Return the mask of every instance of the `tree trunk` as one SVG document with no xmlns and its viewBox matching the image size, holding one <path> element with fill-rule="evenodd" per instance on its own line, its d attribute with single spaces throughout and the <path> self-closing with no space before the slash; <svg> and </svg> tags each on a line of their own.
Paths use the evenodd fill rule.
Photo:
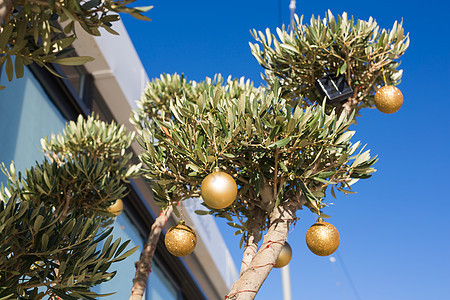
<svg viewBox="0 0 450 300">
<path fill-rule="evenodd" d="M 244 248 L 244 252 L 240 272 L 240 276 L 246 271 L 257 252 L 259 242 L 261 237 L 260 234 L 261 223 L 265 221 L 265 217 L 264 212 L 261 212 L 258 208 L 254 208 L 255 215 L 253 219 L 249 220 L 248 225 L 248 238 Z"/>
<path fill-rule="evenodd" d="M 133 285 L 129 299 L 130 300 L 141 300 L 146 289 L 148 278 L 150 274 L 151 270 L 151 266 L 152 260 L 160 234 L 166 222 L 168 217 L 173 211 L 173 207 L 169 206 L 157 217 L 151 228 L 147 242 L 144 246 L 143 250 L 140 256 L 140 260 L 135 263 L 136 268 L 136 272 L 133 281 Z"/>
<path fill-rule="evenodd" d="M 240 272 L 240 277 L 247 270 L 250 265 L 250 264 L 257 252 L 258 245 L 259 239 L 259 233 L 255 232 L 254 230 L 250 231 L 248 236 L 248 240 L 245 246 Z"/>
<path fill-rule="evenodd" d="M 261 286 L 267 277 L 277 259 L 286 240 L 288 233 L 290 224 L 296 219 L 296 212 L 300 205 L 298 202 L 287 201 L 273 210 L 270 216 L 270 226 L 263 239 L 263 243 L 251 262 L 248 268 L 241 274 L 239 279 L 234 283 L 229 293 L 225 298 L 228 300 L 247 300 L 254 299 Z"/>
</svg>

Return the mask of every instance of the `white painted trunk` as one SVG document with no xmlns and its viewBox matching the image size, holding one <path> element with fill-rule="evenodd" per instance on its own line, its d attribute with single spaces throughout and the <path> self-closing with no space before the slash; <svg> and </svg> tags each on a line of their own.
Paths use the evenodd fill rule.
<svg viewBox="0 0 450 300">
<path fill-rule="evenodd" d="M 299 203 L 286 202 L 273 210 L 270 216 L 270 226 L 263 239 L 263 243 L 246 270 L 241 273 L 240 277 L 233 285 L 229 293 L 225 298 L 228 300 L 249 300 L 254 299 L 257 293 L 273 267 L 286 240 L 288 233 L 290 224 L 296 219 L 296 212 L 299 207 Z"/>
</svg>

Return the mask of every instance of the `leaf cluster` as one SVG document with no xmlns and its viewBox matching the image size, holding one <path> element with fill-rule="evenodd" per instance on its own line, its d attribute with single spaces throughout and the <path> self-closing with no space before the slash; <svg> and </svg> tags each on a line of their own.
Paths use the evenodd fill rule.
<svg viewBox="0 0 450 300">
<path fill-rule="evenodd" d="M 200 196 L 199 188 L 202 180 L 216 167 L 234 177 L 239 187 L 238 198 L 232 206 L 221 210 L 210 209 L 211 213 L 230 219 L 233 215 L 241 221 L 241 233 L 245 230 L 247 220 L 253 218 L 256 211 L 268 214 L 279 204 L 286 201 L 306 201 L 308 206 L 318 214 L 325 205 L 322 201 L 329 185 L 345 193 L 351 193 L 348 187 L 360 178 L 368 178 L 375 170 L 371 167 L 377 160 L 370 157 L 369 151 L 356 153 L 360 143 L 352 144 L 348 142 L 354 133 L 347 130 L 353 118 L 345 112 L 337 116 L 334 111 L 327 115 L 323 106 L 308 107 L 304 109 L 283 97 L 283 92 L 276 84 L 271 91 L 261 88 L 254 88 L 252 84 L 241 84 L 243 80 L 230 80 L 224 85 L 208 84 L 202 95 L 196 98 L 174 95 L 169 98 L 170 119 L 155 118 L 147 122 L 139 140 L 145 151 L 139 157 L 148 167 L 145 176 L 152 181 L 156 200 L 163 207 L 188 198 Z M 147 91 L 145 95 L 152 95 L 152 91 Z M 238 89 L 239 93 L 231 91 Z"/>
<path fill-rule="evenodd" d="M 133 155 L 131 152 L 127 152 L 135 138 L 135 133 L 127 131 L 124 125 L 119 125 L 114 121 L 107 123 L 97 119 L 94 115 L 89 116 L 86 118 L 80 115 L 75 123 L 73 120 L 67 123 L 63 132 L 57 135 L 53 134 L 49 137 L 41 138 L 41 145 L 44 153 L 50 160 L 55 161 L 61 164 L 71 160 L 71 159 L 84 156 L 102 161 L 99 168 L 105 168 L 104 173 L 113 175 L 117 178 L 125 181 L 129 178 L 138 176 L 141 164 L 134 165 L 130 163 Z"/>
<path fill-rule="evenodd" d="M 61 210 L 64 215 L 69 216 L 73 213 L 76 216 L 80 214 L 90 215 L 104 215 L 106 221 L 113 216 L 107 212 L 108 207 L 113 204 L 116 200 L 126 196 L 126 188 L 124 184 L 120 179 L 109 173 L 109 167 L 105 162 L 99 159 L 81 156 L 62 164 L 55 162 L 44 161 L 25 171 L 24 176 L 19 172 L 16 177 L 14 164 L 12 163 L 8 172 L 2 165 L 3 172 L 8 176 L 7 186 L 0 196 L 4 202 L 13 194 L 18 194 L 23 201 L 31 201 L 36 207 L 43 203 L 48 207 L 50 207 Z"/>
<path fill-rule="evenodd" d="M 316 103 L 321 103 L 323 99 L 315 86 L 315 81 L 319 78 L 329 75 L 344 75 L 354 93 L 347 102 L 351 109 L 360 109 L 366 107 L 374 107 L 373 95 L 381 85 L 399 85 L 403 71 L 397 68 L 401 65 L 398 60 L 409 46 L 409 39 L 408 34 L 404 34 L 402 23 L 395 22 L 391 30 L 381 29 L 371 16 L 368 21 L 360 20 L 354 21 L 353 17 L 349 18 L 345 12 L 336 18 L 329 10 L 324 19 L 312 17 L 309 24 L 303 24 L 303 15 L 300 19 L 296 14 L 290 33 L 285 27 L 277 28 L 277 37 L 267 29 L 265 33 L 253 30 L 252 34 L 258 43 L 250 43 L 251 50 L 253 55 L 264 69 L 263 79 L 273 88 L 276 82 L 280 82 L 283 89 L 283 97 L 301 103 L 302 107 L 310 106 Z"/>
<path fill-rule="evenodd" d="M 43 150 L 48 158 L 23 173 L 16 171 L 13 162 L 8 170 L 2 168 L 8 179 L 7 184 L 0 193 L 0 273 L 0 299 L 40 299 L 47 296 L 57 296 L 63 299 L 95 299 L 98 295 L 90 291 L 90 287 L 111 279 L 115 273 L 108 270 L 112 263 L 124 259 L 137 249 L 133 249 L 122 254 L 129 242 L 121 243 L 120 239 L 112 241 L 111 228 L 99 232 L 100 228 L 104 228 L 112 222 L 115 216 L 107 211 L 108 207 L 118 199 L 126 196 L 125 181 L 131 177 L 139 174 L 140 165 L 131 165 L 131 156 L 127 151 L 135 135 L 126 131 L 124 127 L 113 122 L 108 124 L 91 116 L 86 119 L 80 116 L 76 122 L 68 123 L 62 134 L 55 135 L 41 140 Z M 99 242 L 104 240 L 103 249 L 98 248 Z"/>
<path fill-rule="evenodd" d="M 15 73 L 17 78 L 21 78 L 24 73 L 24 67 L 34 62 L 58 76 L 49 65 L 53 63 L 65 65 L 80 65 L 92 60 L 94 58 L 84 56 L 74 57 L 68 57 L 71 51 L 71 46 L 76 38 L 75 25 L 78 24 L 88 33 L 95 36 L 100 36 L 99 28 L 103 28 L 110 33 L 117 35 L 118 33 L 112 29 L 112 24 L 120 19 L 118 13 L 127 13 L 139 19 L 151 20 L 142 14 L 153 7 L 127 7 L 137 0 L 107 0 L 103 1 L 97 0 L 52 0 L 48 1 L 36 0 L 5 0 L 5 6 L 9 6 L 4 20 L 0 20 L 4 24 L 0 24 L 0 67 L 5 63 L 5 71 L 9 80 L 13 79 Z M 12 57 L 15 56 L 14 64 Z"/>
<path fill-rule="evenodd" d="M 207 78 L 203 81 L 199 82 L 187 80 L 184 75 L 176 74 L 161 74 L 159 78 L 154 79 L 148 83 L 143 95 L 137 103 L 138 108 L 133 113 L 130 120 L 139 130 L 144 129 L 149 125 L 145 123 L 150 121 L 154 118 L 165 121 L 173 118 L 170 108 L 171 101 L 179 97 L 183 97 L 192 101 L 198 98 L 211 87 L 221 87 L 226 81 L 230 93 L 230 97 L 239 97 L 244 90 L 254 88 L 252 82 L 246 80 L 242 77 L 238 82 L 231 80 L 231 75 L 225 80 L 220 74 L 216 74 L 213 78 Z"/>
<path fill-rule="evenodd" d="M 7 203 L 0 202 L 0 268 L 0 299 L 42 299 L 46 297 L 58 296 L 62 299 L 94 299 L 100 295 L 90 291 L 90 288 L 114 277 L 115 273 L 108 270 L 112 263 L 123 260 L 134 252 L 136 248 L 124 252 L 129 242 L 121 243 L 120 238 L 112 242 L 111 228 L 100 231 L 101 222 L 98 218 L 81 215 L 76 218 L 61 218 L 60 211 L 49 210 L 43 203 L 36 208 L 30 201 L 20 201 L 14 193 Z M 103 248 L 98 247 L 100 241 L 104 241 Z"/>
</svg>

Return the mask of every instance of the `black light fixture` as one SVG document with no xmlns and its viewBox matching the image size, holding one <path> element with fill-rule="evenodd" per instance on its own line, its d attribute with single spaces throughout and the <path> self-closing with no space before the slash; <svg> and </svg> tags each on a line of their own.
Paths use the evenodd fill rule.
<svg viewBox="0 0 450 300">
<path fill-rule="evenodd" d="M 348 84 L 343 75 L 337 76 L 327 75 L 327 76 L 317 79 L 315 83 L 316 86 L 322 96 L 323 97 L 327 96 L 327 101 L 331 104 L 338 102 L 342 102 L 352 96 L 353 92 L 352 88 Z"/>
</svg>

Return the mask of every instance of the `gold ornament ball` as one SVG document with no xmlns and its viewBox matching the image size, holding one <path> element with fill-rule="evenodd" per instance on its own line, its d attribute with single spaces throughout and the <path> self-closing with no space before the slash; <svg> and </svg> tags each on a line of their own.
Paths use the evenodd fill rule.
<svg viewBox="0 0 450 300">
<path fill-rule="evenodd" d="M 237 185 L 233 177 L 226 173 L 222 172 L 216 170 L 212 173 L 206 176 L 203 180 L 201 184 L 201 195 L 204 202 L 210 207 L 216 209 L 221 209 L 227 207 L 233 203 L 236 198 L 238 189 L 237 190 Z"/>
<path fill-rule="evenodd" d="M 309 228 L 306 234 L 306 242 L 309 249 L 315 254 L 321 256 L 326 256 L 330 255 L 336 251 L 339 245 L 340 241 L 340 236 L 338 231 L 332 224 L 325 222 L 317 222 Z"/>
<path fill-rule="evenodd" d="M 384 113 L 389 114 L 394 113 L 399 110 L 402 105 L 403 101 L 403 96 L 400 90 L 396 87 L 391 85 L 386 85 L 388 86 L 384 86 L 377 91 L 374 98 L 375 104 L 378 110 Z"/>
<path fill-rule="evenodd" d="M 165 237 L 165 244 L 168 251 L 173 255 L 178 257 L 185 256 L 191 253 L 194 249 L 197 241 L 195 232 L 188 226 L 181 223 L 177 225 L 170 228 Z"/>
<path fill-rule="evenodd" d="M 108 207 L 107 211 L 117 216 L 122 212 L 123 208 L 123 201 L 121 199 L 117 199 L 115 203 Z"/>
<path fill-rule="evenodd" d="M 276 268 L 281 268 L 287 265 L 290 261 L 292 257 L 292 250 L 288 242 L 285 242 L 285 243 L 278 257 L 274 266 Z"/>
</svg>

